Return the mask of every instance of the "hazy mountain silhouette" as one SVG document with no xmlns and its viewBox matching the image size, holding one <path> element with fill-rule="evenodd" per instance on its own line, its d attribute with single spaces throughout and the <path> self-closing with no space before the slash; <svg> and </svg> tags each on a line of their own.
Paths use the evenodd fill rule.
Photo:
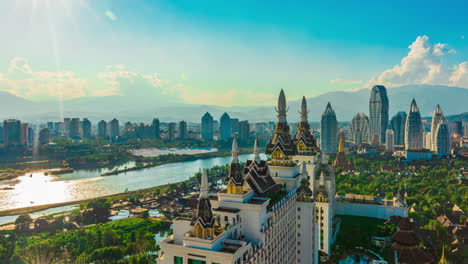
<svg viewBox="0 0 468 264">
<path fill-rule="evenodd" d="M 6 92 L 0 92 L 0 119 L 18 118 L 32 122 L 52 120 L 58 120 L 62 117 L 87 117 L 94 121 L 102 119 L 109 120 L 115 117 L 123 121 L 129 120 L 134 121 L 150 122 L 152 118 L 157 117 L 163 122 L 183 120 L 195 122 L 199 122 L 202 115 L 206 112 L 210 112 L 217 121 L 223 112 L 228 112 L 230 116 L 241 120 L 260 121 L 275 120 L 276 116 L 273 106 L 227 107 L 211 106 L 207 105 L 173 104 L 165 101 L 163 97 L 134 99 L 126 96 L 93 97 L 67 100 L 60 104 L 56 101 L 44 102 L 33 102 L 13 95 Z M 407 85 L 388 89 L 388 95 L 390 103 L 390 119 L 397 111 L 407 111 L 413 97 L 415 98 L 421 112 L 422 116 L 430 116 L 436 105 L 440 104 L 445 115 L 452 115 L 467 112 L 468 89 L 456 87 L 425 85 Z M 368 114 L 368 102 L 370 95 L 370 89 L 363 89 L 355 91 L 343 91 L 331 92 L 307 99 L 309 108 L 309 119 L 314 122 L 319 120 L 327 102 L 331 102 L 339 121 L 350 121 L 357 112 L 364 112 Z M 301 100 L 287 101 L 290 108 L 287 119 L 294 123 L 299 117 L 298 112 Z M 289 92 L 285 88 L 286 98 Z"/>
</svg>

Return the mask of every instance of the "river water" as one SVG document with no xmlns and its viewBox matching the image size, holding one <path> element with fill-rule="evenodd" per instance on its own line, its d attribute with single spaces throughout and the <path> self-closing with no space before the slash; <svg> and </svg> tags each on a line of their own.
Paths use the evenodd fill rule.
<svg viewBox="0 0 468 264">
<path fill-rule="evenodd" d="M 232 157 L 228 156 L 182 162 L 172 163 L 150 168 L 135 171 L 131 171 L 117 175 L 102 177 L 101 174 L 117 169 L 121 169 L 134 166 L 133 161 L 113 168 L 93 169 L 87 169 L 77 170 L 72 173 L 65 174 L 57 176 L 47 175 L 41 172 L 21 176 L 14 180 L 0 181 L 0 188 L 12 187 L 12 190 L 0 190 L 0 210 L 18 208 L 30 206 L 79 200 L 120 193 L 126 190 L 130 191 L 183 181 L 194 175 L 200 169 L 212 167 L 216 165 L 224 165 L 230 163 Z M 239 161 L 243 161 L 253 158 L 251 154 L 239 155 Z M 0 217 L 0 223 L 5 222 L 6 218 Z"/>
</svg>

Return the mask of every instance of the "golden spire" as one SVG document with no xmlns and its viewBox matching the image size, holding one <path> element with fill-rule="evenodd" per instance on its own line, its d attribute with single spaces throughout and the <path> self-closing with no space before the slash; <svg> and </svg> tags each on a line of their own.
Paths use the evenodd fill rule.
<svg viewBox="0 0 468 264">
<path fill-rule="evenodd" d="M 338 152 L 344 152 L 344 138 L 343 133 L 340 133 L 340 139 L 338 148 Z"/>
<path fill-rule="evenodd" d="M 439 264 L 448 264 L 447 259 L 446 261 L 445 254 L 444 246 L 443 244 L 442 251 L 442 255 L 438 263 Z"/>
</svg>

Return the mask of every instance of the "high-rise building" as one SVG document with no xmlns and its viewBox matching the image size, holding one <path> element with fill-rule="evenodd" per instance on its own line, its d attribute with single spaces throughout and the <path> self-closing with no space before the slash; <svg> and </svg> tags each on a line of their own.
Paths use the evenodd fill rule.
<svg viewBox="0 0 468 264">
<path fill-rule="evenodd" d="M 231 118 L 231 127 L 232 133 L 238 133 L 239 131 L 239 119 L 237 118 Z"/>
<path fill-rule="evenodd" d="M 84 118 L 82 122 L 82 130 L 83 138 L 91 138 L 91 122 L 87 119 L 89 118 Z"/>
<path fill-rule="evenodd" d="M 207 111 L 203 116 L 201 120 L 201 138 L 205 140 L 213 140 L 214 132 L 214 124 L 213 117 Z"/>
<path fill-rule="evenodd" d="M 172 122 L 168 123 L 168 139 L 173 140 L 175 139 L 176 135 L 176 123 Z"/>
<path fill-rule="evenodd" d="M 375 85 L 371 91 L 371 95 L 369 103 L 370 117 L 370 136 L 372 139 L 372 135 L 377 134 L 380 136 L 380 143 L 384 143 L 385 139 L 385 134 L 387 129 L 388 121 L 389 102 L 386 89 L 383 85 Z"/>
<path fill-rule="evenodd" d="M 69 137 L 72 138 L 79 138 L 80 136 L 80 129 L 79 131 L 80 125 L 80 119 L 78 118 L 72 118 L 70 124 Z"/>
<path fill-rule="evenodd" d="M 20 145 L 21 143 L 21 131 L 20 133 L 21 128 L 21 124 L 20 120 L 13 119 L 9 119 L 4 121 L 3 129 L 3 133 L 4 143 L 5 147 L 15 147 Z"/>
<path fill-rule="evenodd" d="M 219 131 L 220 139 L 223 140 L 227 140 L 231 138 L 232 134 L 232 130 L 231 119 L 229 115 L 226 112 L 221 116 L 220 121 L 220 127 Z"/>
<path fill-rule="evenodd" d="M 98 124 L 98 137 L 102 139 L 108 138 L 107 137 L 107 122 L 103 120 L 101 120 Z"/>
<path fill-rule="evenodd" d="M 439 104 L 438 103 L 432 115 L 431 132 L 431 137 L 430 148 L 427 148 L 433 151 L 437 151 L 436 136 L 437 138 L 437 131 L 439 124 L 443 122 L 444 116 L 441 108 Z"/>
<path fill-rule="evenodd" d="M 432 136 L 431 132 L 424 132 L 423 135 L 423 148 L 429 150 L 433 149 L 432 148 Z"/>
<path fill-rule="evenodd" d="M 451 146 L 450 137 L 450 133 L 448 125 L 445 119 L 443 118 L 439 124 L 438 124 L 436 132 L 436 136 L 434 137 L 435 143 L 435 150 L 434 150 L 437 154 L 442 155 L 449 155 L 450 153 Z"/>
<path fill-rule="evenodd" d="M 389 152 L 393 152 L 394 150 L 394 131 L 391 129 L 387 129 L 386 133 L 386 137 L 385 146 L 387 151 Z"/>
<path fill-rule="evenodd" d="M 50 130 L 48 128 L 44 128 L 39 131 L 39 143 L 41 144 L 45 144 L 49 143 L 50 139 Z"/>
<path fill-rule="evenodd" d="M 153 130 L 154 138 L 159 139 L 160 137 L 160 123 L 159 119 L 155 118 L 152 122 L 152 126 Z"/>
<path fill-rule="evenodd" d="M 394 141 L 395 145 L 403 146 L 404 145 L 405 125 L 407 116 L 405 111 L 401 111 L 396 114 L 396 115 L 392 117 L 390 124 L 390 128 L 394 131 Z"/>
<path fill-rule="evenodd" d="M 232 158 L 226 182 L 226 189 L 216 193 L 210 193 L 206 170 L 203 171 L 197 207 L 193 219 L 177 218 L 173 220 L 173 234 L 160 242 L 161 250 L 157 262 L 163 264 L 183 263 L 230 264 L 244 263 L 261 264 L 273 263 L 277 264 L 318 263 L 319 250 L 321 256 L 329 256 L 333 239 L 335 191 L 333 169 L 328 163 L 328 158 L 320 152 L 311 152 L 297 153 L 298 148 L 289 135 L 289 127 L 286 120 L 286 105 L 284 93 L 281 91 L 277 110 L 278 116 L 273 135 L 267 147 L 266 154 L 271 155 L 269 161 L 261 160 L 257 140 L 254 145 L 254 158 L 247 161 L 243 169 L 239 162 L 237 142 L 233 139 Z M 310 137 L 306 138 L 301 136 L 308 134 L 305 127 L 298 142 L 313 145 Z M 277 200 L 269 199 L 270 195 L 279 196 Z"/>
<path fill-rule="evenodd" d="M 110 130 L 110 136 L 111 140 L 116 140 L 120 135 L 119 121 L 115 118 L 109 122 Z"/>
<path fill-rule="evenodd" d="M 338 145 L 338 125 L 335 112 L 332 108 L 330 103 L 328 103 L 325 110 L 322 114 L 321 122 L 320 143 L 321 141 L 320 147 L 323 152 L 328 153 L 336 153 Z"/>
<path fill-rule="evenodd" d="M 413 99 L 410 106 L 407 117 L 405 125 L 405 150 L 423 150 L 423 137 L 424 131 L 418 106 L 417 105 L 415 99 Z"/>
<path fill-rule="evenodd" d="M 54 122 L 50 121 L 52 122 L 47 122 L 47 128 L 51 131 L 55 130 L 54 129 Z"/>
<path fill-rule="evenodd" d="M 4 144 L 3 143 L 4 139 L 3 132 L 3 126 L 0 126 L 0 143 Z"/>
<path fill-rule="evenodd" d="M 239 122 L 239 128 L 238 137 L 240 142 L 245 144 L 246 143 L 248 142 L 250 134 L 250 125 L 247 119 L 243 121 Z"/>
<path fill-rule="evenodd" d="M 71 119 L 69 118 L 64 118 L 64 131 L 63 131 L 65 136 L 69 136 L 70 134 L 70 129 Z"/>
<path fill-rule="evenodd" d="M 466 121 L 463 121 L 463 133 L 465 134 L 463 134 L 465 138 L 468 138 L 468 120 L 464 120 Z"/>
<path fill-rule="evenodd" d="M 364 143 L 368 143 L 370 142 L 369 129 L 369 119 L 365 113 L 361 112 L 358 112 L 353 118 L 350 124 L 351 135 L 351 139 L 355 142 L 354 143 L 358 145 Z"/>
<path fill-rule="evenodd" d="M 24 146 L 28 145 L 29 141 L 29 125 L 27 123 L 24 123 L 20 124 L 20 145 Z"/>
<path fill-rule="evenodd" d="M 179 122 L 178 133 L 178 138 L 181 139 L 186 139 L 188 138 L 188 134 L 187 123 L 186 121 L 181 121 Z"/>
</svg>

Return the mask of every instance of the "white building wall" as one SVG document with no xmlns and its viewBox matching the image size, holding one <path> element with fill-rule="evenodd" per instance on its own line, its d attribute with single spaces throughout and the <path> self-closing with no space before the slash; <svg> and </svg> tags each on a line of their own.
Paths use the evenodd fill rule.
<svg viewBox="0 0 468 264">
<path fill-rule="evenodd" d="M 389 220 L 390 217 L 396 215 L 396 216 L 407 217 L 408 215 L 408 207 L 398 207 L 388 206 L 377 204 L 372 204 L 356 203 L 336 201 L 335 206 L 336 214 L 341 215 L 347 215 L 369 217 L 382 219 Z"/>
</svg>

